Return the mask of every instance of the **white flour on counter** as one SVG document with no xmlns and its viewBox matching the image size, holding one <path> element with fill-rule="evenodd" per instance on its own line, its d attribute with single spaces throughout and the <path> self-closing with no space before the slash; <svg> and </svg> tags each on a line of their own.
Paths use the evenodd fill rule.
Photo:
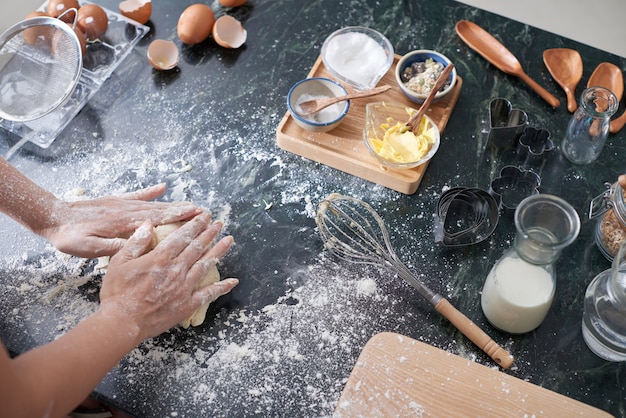
<svg viewBox="0 0 626 418">
<path fill-rule="evenodd" d="M 429 308 L 415 291 L 392 275 L 373 268 L 352 265 L 319 255 L 310 265 L 299 265 L 274 272 L 285 291 L 272 303 L 257 310 L 223 311 L 205 321 L 207 332 L 200 338 L 190 334 L 202 330 L 175 331 L 144 343 L 121 360 L 119 374 L 134 387 L 125 398 L 136 399 L 137 409 L 166 393 L 176 408 L 162 413 L 164 417 L 211 416 L 279 416 L 296 410 L 300 416 L 330 416 L 363 345 L 378 331 L 400 331 L 420 324 L 415 334 L 428 343 L 437 341 L 440 331 Z M 158 141 L 137 143 L 135 153 L 109 144 L 90 158 L 59 161 L 52 171 L 73 170 L 80 174 L 54 192 L 67 201 L 132 191 L 153 184 L 155 177 L 168 183 L 167 201 L 192 201 L 209 209 L 224 225 L 226 234 L 241 226 L 243 215 L 251 225 L 248 236 L 235 236 L 235 243 L 256 238 L 253 229 L 276 223 L 273 216 L 286 213 L 303 218 L 300 236 L 316 236 L 312 220 L 318 202 L 331 193 L 338 171 L 281 151 L 262 132 L 272 132 L 280 119 L 278 115 L 265 116 L 263 108 L 255 114 L 244 113 L 232 116 L 262 126 L 252 126 L 249 131 L 261 133 L 233 139 L 230 135 L 203 134 L 201 151 L 180 149 L 190 131 L 200 130 L 193 126 L 177 126 L 175 119 L 162 123 L 166 127 Z M 57 338 L 97 308 L 98 277 L 89 267 L 96 262 L 63 256 L 49 249 L 31 266 L 21 253 L 4 261 L 23 276 L 10 282 L 0 282 L 0 294 L 16 293 L 23 302 L 7 320 L 8 326 L 19 328 L 21 323 L 54 324 L 51 338 Z M 402 195 L 378 185 L 342 174 L 339 185 L 356 197 L 367 196 L 368 204 L 392 206 L 397 213 L 380 213 L 384 220 L 399 216 L 404 222 L 389 225 L 390 235 L 408 242 L 403 248 L 395 248 L 400 258 L 417 264 L 409 267 L 419 272 L 419 264 L 432 262 L 434 251 L 431 241 L 411 239 L 416 233 L 426 237 L 431 232 L 410 230 L 415 223 L 429 224 L 440 190 L 425 186 L 411 219 L 396 202 Z M 225 123 L 208 114 L 196 117 L 206 125 Z M 443 348 L 456 353 L 470 348 L 451 342 Z M 452 277 L 455 265 L 444 260 L 444 277 Z M 443 280 L 447 294 L 464 291 Z M 405 307 L 424 305 L 423 316 L 417 318 L 414 310 Z M 230 258 L 231 270 L 236 274 L 241 259 Z M 41 304 L 42 310 L 31 310 L 32 303 Z M 43 176 L 37 182 L 45 186 L 48 177 Z M 238 277 L 244 281 L 255 277 Z M 168 385 L 172 381 L 185 384 Z"/>
</svg>

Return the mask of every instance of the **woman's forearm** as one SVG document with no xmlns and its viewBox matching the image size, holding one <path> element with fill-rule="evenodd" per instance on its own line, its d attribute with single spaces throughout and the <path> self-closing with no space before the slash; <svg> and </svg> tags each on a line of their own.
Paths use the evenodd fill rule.
<svg viewBox="0 0 626 418">
<path fill-rule="evenodd" d="M 48 416 L 53 417 L 64 416 L 89 395 L 92 389 L 98 384 L 108 371 L 114 367 L 122 357 L 140 343 L 139 327 L 120 317 L 119 312 L 101 310 L 87 318 L 60 338 L 50 343 L 25 353 L 13 360 L 12 377 L 2 376 L 12 383 L 13 390 L 16 386 L 27 390 L 16 390 L 16 395 L 27 393 L 30 400 L 20 400 L 13 397 L 9 398 L 10 416 L 17 417 Z"/>
<path fill-rule="evenodd" d="M 6 159 L 0 158 L 0 211 L 8 215 L 28 228 L 33 231 L 40 231 L 46 229 L 51 223 L 51 219 L 55 207 L 60 202 L 53 194 L 38 186 L 5 160 Z"/>
</svg>

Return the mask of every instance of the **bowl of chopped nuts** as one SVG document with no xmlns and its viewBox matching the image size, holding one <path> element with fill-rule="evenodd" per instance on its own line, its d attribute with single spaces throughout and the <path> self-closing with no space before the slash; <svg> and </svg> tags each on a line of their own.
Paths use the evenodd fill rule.
<svg viewBox="0 0 626 418">
<path fill-rule="evenodd" d="M 442 54 L 431 50 L 416 50 L 408 53 L 400 58 L 396 66 L 395 73 L 395 77 L 398 84 L 403 93 L 412 101 L 416 103 L 420 103 L 424 102 L 445 67 L 451 64 L 450 60 Z M 448 80 L 434 97 L 433 101 L 439 100 L 451 91 L 455 86 L 457 75 L 455 68 L 451 72 Z"/>
</svg>

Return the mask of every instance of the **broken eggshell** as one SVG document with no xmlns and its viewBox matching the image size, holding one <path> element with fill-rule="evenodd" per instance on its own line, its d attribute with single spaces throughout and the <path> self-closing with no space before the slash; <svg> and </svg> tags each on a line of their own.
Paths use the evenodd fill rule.
<svg viewBox="0 0 626 418">
<path fill-rule="evenodd" d="M 153 67 L 158 70 L 170 70 L 177 66 L 179 58 L 179 54 L 177 46 L 172 41 L 157 39 L 150 44 L 147 51 L 147 56 L 148 60 Z"/>
<path fill-rule="evenodd" d="M 227 15 L 223 15 L 217 19 L 213 27 L 212 34 L 216 43 L 221 46 L 227 48 L 238 48 L 246 42 L 247 36 L 247 32 L 239 21 L 231 16 Z"/>
<path fill-rule="evenodd" d="M 152 7 L 151 0 L 125 0 L 119 3 L 119 9 L 121 14 L 126 17 L 136 21 L 141 24 L 147 23 L 151 16 L 152 11 Z"/>
</svg>

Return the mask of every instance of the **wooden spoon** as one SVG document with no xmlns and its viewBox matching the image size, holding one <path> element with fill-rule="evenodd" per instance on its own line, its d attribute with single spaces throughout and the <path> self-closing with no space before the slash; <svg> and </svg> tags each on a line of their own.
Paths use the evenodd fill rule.
<svg viewBox="0 0 626 418">
<path fill-rule="evenodd" d="M 516 76 L 527 84 L 549 104 L 553 107 L 558 107 L 560 103 L 559 100 L 533 80 L 525 73 L 520 63 L 515 56 L 494 37 L 479 26 L 472 22 L 465 20 L 459 20 L 456 25 L 456 32 L 463 41 L 487 60 L 502 71 L 508 74 Z"/>
<path fill-rule="evenodd" d="M 588 80 L 587 87 L 598 86 L 606 88 L 613 92 L 619 102 L 622 98 L 624 90 L 624 82 L 622 72 L 620 68 L 614 64 L 607 62 L 601 62 L 596 68 Z M 626 122 L 626 117 L 623 113 L 619 118 L 615 119 L 610 122 L 609 133 L 616 133 L 620 131 Z M 600 111 L 604 111 L 606 109 L 599 109 Z"/>
<path fill-rule="evenodd" d="M 610 125 L 609 132 L 613 134 L 617 133 L 618 132 L 623 128 L 626 123 L 626 111 L 620 116 L 617 118 L 610 121 Z"/>
<path fill-rule="evenodd" d="M 298 104 L 299 108 L 298 113 L 303 116 L 309 115 L 317 112 L 333 104 L 347 100 L 372 96 L 380 94 L 390 89 L 391 85 L 385 85 L 368 90 L 355 92 L 343 96 L 333 97 L 328 97 L 304 101 Z"/>
<path fill-rule="evenodd" d="M 567 107 L 570 112 L 574 112 L 578 106 L 575 91 L 577 86 L 582 77 L 583 71 L 583 64 L 582 59 L 578 51 L 566 48 L 554 48 L 543 51 L 543 59 L 546 66 L 553 78 L 562 88 L 566 94 L 567 100 Z"/>
<path fill-rule="evenodd" d="M 619 102 L 622 98 L 624 90 L 624 82 L 621 69 L 617 65 L 607 62 L 601 62 L 596 68 L 588 80 L 587 87 L 598 86 L 606 88 L 613 92 Z"/>
<path fill-rule="evenodd" d="M 419 134 L 419 127 L 423 116 L 437 93 L 445 83 L 448 79 L 450 74 L 454 68 L 454 65 L 451 63 L 444 68 L 444 69 L 437 80 L 434 86 L 430 91 L 427 97 L 418 110 L 415 114 L 410 117 L 406 124 L 416 136 Z"/>
</svg>

